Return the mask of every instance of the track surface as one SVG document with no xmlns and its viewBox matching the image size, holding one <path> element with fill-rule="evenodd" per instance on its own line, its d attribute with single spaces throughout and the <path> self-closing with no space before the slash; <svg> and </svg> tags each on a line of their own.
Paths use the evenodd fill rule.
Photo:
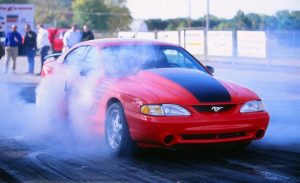
<svg viewBox="0 0 300 183">
<path fill-rule="evenodd" d="M 198 149 L 178 150 L 148 150 L 131 157 L 110 157 L 102 148 L 101 144 L 91 153 L 72 153 L 73 149 L 65 150 L 60 143 L 51 138 L 28 140 L 20 136 L 3 133 L 3 128 L 0 129 L 0 182 L 126 182 L 300 182 L 299 124 L 300 118 L 300 93 L 299 72 L 272 71 L 265 69 L 258 71 L 253 75 L 252 69 L 216 69 L 217 75 L 245 84 L 256 91 L 264 100 L 271 115 L 271 124 L 266 136 L 261 142 L 255 142 L 245 151 L 237 152 L 224 148 L 209 148 L 203 147 Z M 34 102 L 33 93 L 35 86 L 24 86 L 19 95 L 28 102 Z M 57 142 L 59 149 L 53 148 Z M 82 148 L 90 148 L 87 146 Z"/>
<path fill-rule="evenodd" d="M 44 152 L 44 147 L 37 147 L 31 144 L 26 144 L 19 140 L 2 137 L 0 143 L 1 152 L 0 155 L 0 181 L 15 182 L 21 182 L 25 181 L 36 182 L 41 182 L 47 180 L 58 182 L 98 182 L 102 181 L 117 182 L 214 182 L 300 182 L 300 157 L 299 153 L 295 153 L 280 151 L 263 150 L 259 147 L 253 146 L 244 152 L 230 152 L 223 149 L 199 150 L 191 150 L 182 152 L 176 151 L 157 151 L 151 150 L 144 152 L 132 157 L 123 157 L 115 158 L 102 155 L 90 155 L 86 156 L 74 155 L 67 155 L 48 152 Z"/>
</svg>

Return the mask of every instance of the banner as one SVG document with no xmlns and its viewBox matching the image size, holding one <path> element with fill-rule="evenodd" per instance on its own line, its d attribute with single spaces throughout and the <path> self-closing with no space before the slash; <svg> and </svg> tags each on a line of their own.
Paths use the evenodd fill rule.
<svg viewBox="0 0 300 183">
<path fill-rule="evenodd" d="M 233 45 L 233 41 L 232 32 L 230 31 L 208 31 L 207 36 L 207 47 L 208 55 L 213 56 L 232 56 Z"/>
<path fill-rule="evenodd" d="M 18 33 L 19 31 L 24 36 L 25 32 L 24 28 L 26 24 L 28 24 L 33 28 L 31 29 L 35 30 L 34 23 L 35 8 L 33 4 L 0 4 L 0 21 L 3 21 L 0 26 L 0 31 L 4 31 L 6 33 L 11 30 L 11 26 L 13 25 L 17 25 L 18 29 Z"/>
<path fill-rule="evenodd" d="M 179 43 L 179 36 L 178 31 L 161 31 L 157 33 L 157 40 L 171 43 L 176 44 L 178 45 Z"/>
<path fill-rule="evenodd" d="M 155 33 L 153 32 L 137 32 L 136 34 L 136 38 L 141 39 L 154 40 L 155 38 Z"/>
<path fill-rule="evenodd" d="M 266 35 L 264 31 L 237 31 L 237 52 L 239 57 L 247 57 L 262 58 L 266 58 L 267 54 L 265 53 L 267 52 L 266 47 Z"/>
<path fill-rule="evenodd" d="M 204 31 L 202 30 L 183 30 L 179 32 L 181 37 L 180 45 L 183 47 L 192 54 L 195 55 L 204 55 Z"/>
<path fill-rule="evenodd" d="M 131 32 L 122 31 L 118 32 L 118 38 L 135 38 L 136 37 L 136 33 L 135 32 Z"/>
</svg>

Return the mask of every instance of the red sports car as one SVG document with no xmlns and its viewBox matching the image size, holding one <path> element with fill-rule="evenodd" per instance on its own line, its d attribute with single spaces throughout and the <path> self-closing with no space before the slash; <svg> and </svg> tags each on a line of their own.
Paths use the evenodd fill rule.
<svg viewBox="0 0 300 183">
<path fill-rule="evenodd" d="M 231 82 L 213 77 L 213 67 L 203 65 L 184 49 L 177 45 L 157 41 L 126 39 L 99 39 L 78 44 L 66 53 L 62 54 L 56 61 L 49 61 L 45 63 L 42 74 L 42 85 L 45 80 L 50 81 L 45 86 L 52 93 L 55 87 L 59 90 L 51 102 L 56 104 L 60 112 L 60 115 L 72 120 L 81 119 L 95 131 L 104 135 L 109 149 L 116 154 L 126 153 L 135 146 L 142 147 L 172 147 L 176 145 L 189 144 L 235 143 L 239 146 L 246 146 L 253 140 L 261 139 L 264 135 L 269 122 L 269 114 L 265 110 L 261 99 L 252 91 L 244 87 Z M 37 104 L 40 105 L 48 99 L 41 90 L 37 95 Z M 73 106 L 77 106 L 76 112 L 72 115 Z"/>
</svg>

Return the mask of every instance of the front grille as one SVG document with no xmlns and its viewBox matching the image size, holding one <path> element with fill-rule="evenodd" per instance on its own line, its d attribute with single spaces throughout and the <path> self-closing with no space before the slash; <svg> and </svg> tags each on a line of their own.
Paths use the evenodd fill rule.
<svg viewBox="0 0 300 183">
<path fill-rule="evenodd" d="M 227 111 L 231 109 L 236 105 L 234 104 L 225 104 L 221 105 L 196 105 L 192 106 L 193 108 L 199 112 L 211 112 L 215 113 L 220 112 Z"/>
<path fill-rule="evenodd" d="M 212 134 L 186 134 L 182 135 L 182 138 L 185 140 L 201 140 L 218 139 L 223 139 L 237 137 L 241 137 L 246 135 L 246 133 L 244 132 L 231 132 L 233 133 L 228 133 Z"/>
</svg>

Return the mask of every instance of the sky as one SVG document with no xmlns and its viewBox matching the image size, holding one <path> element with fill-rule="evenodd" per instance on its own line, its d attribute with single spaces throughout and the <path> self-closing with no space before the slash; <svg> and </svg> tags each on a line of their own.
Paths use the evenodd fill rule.
<svg viewBox="0 0 300 183">
<path fill-rule="evenodd" d="M 129 9 L 133 18 L 136 19 L 142 19 L 159 18 L 163 19 L 183 17 L 188 17 L 190 12 L 192 18 L 195 19 L 200 17 L 206 14 L 206 4 L 207 0 L 132 0 L 127 0 L 127 6 Z M 247 13 L 258 13 L 262 14 L 273 15 L 276 11 L 281 10 L 300 10 L 300 0 L 209 0 L 210 10 L 210 14 L 214 15 L 221 18 L 232 18 L 236 13 L 239 9 Z M 189 1 L 190 1 L 190 8 L 189 8 Z"/>
</svg>

